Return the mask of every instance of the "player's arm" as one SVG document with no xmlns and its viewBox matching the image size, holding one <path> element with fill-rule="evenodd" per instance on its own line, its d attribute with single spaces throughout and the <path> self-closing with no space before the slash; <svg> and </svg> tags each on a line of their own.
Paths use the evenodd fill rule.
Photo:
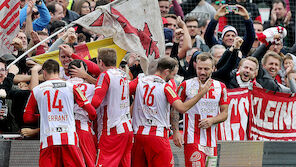
<svg viewBox="0 0 296 167">
<path fill-rule="evenodd" d="M 179 131 L 179 118 L 180 120 L 179 112 L 178 112 L 173 108 L 171 108 L 170 118 L 171 128 L 173 132 L 173 141 L 176 146 L 180 148 L 182 147 L 182 145 L 184 142 L 183 138 Z M 186 91 L 186 81 L 185 81 L 181 83 L 177 90 L 178 94 L 181 99 L 182 102 L 184 102 L 186 98 L 185 89 Z"/>
<path fill-rule="evenodd" d="M 107 73 L 101 73 L 100 76 L 99 76 L 96 84 L 94 96 L 93 96 L 91 104 L 96 108 L 98 108 L 102 102 L 106 95 L 109 87 L 110 82 L 110 78 Z"/>
<path fill-rule="evenodd" d="M 177 111 L 181 113 L 185 113 L 187 111 L 192 107 L 207 93 L 211 86 L 213 81 L 212 79 L 208 79 L 208 80 L 202 87 L 201 84 L 199 84 L 200 86 L 198 94 L 194 96 L 194 97 L 183 103 L 180 99 L 173 102 L 172 105 Z"/>
<path fill-rule="evenodd" d="M 79 106 L 80 107 L 81 107 L 86 111 L 88 112 L 88 117 L 89 115 L 90 120 L 95 120 L 96 118 L 96 111 L 95 109 L 88 100 L 83 94 L 81 90 L 76 86 L 75 85 L 73 86 L 74 98 L 76 102 Z"/>
<path fill-rule="evenodd" d="M 33 90 L 30 95 L 26 106 L 25 109 L 23 116 L 23 119 L 24 123 L 29 124 L 37 122 L 39 118 L 39 114 L 35 114 L 35 113 L 37 109 L 37 102 L 33 92 Z"/>
<path fill-rule="evenodd" d="M 209 118 L 202 119 L 199 124 L 199 127 L 204 128 L 208 128 L 214 124 L 217 124 L 222 122 L 226 120 L 228 116 L 228 111 L 229 99 L 227 94 L 226 87 L 224 84 L 221 84 L 222 88 L 222 91 L 219 104 L 220 108 L 220 112 L 217 116 Z"/>
<path fill-rule="evenodd" d="M 138 82 L 138 76 L 137 78 L 133 80 L 130 82 L 129 83 L 129 88 L 130 96 L 135 95 L 136 90 Z"/>
</svg>

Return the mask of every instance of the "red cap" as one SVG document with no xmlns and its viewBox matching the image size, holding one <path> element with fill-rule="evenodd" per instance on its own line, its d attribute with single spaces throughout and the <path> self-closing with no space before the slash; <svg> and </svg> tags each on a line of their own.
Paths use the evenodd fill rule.
<svg viewBox="0 0 296 167">
<path fill-rule="evenodd" d="M 162 17 L 163 25 L 168 24 L 168 20 L 167 22 L 166 18 Z"/>
</svg>

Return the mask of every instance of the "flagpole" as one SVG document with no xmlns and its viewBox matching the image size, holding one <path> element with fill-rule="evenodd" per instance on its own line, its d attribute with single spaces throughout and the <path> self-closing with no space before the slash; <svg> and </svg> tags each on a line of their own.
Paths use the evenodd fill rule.
<svg viewBox="0 0 296 167">
<path fill-rule="evenodd" d="M 7 66 L 7 69 L 12 65 L 19 61 L 21 59 L 26 55 L 35 49 L 39 46 L 46 41 L 50 39 L 59 33 L 68 28 L 73 26 L 75 24 L 71 23 L 69 24 L 56 32 L 51 35 L 37 44 L 35 45 L 31 48 L 25 52 L 11 63 Z"/>
</svg>

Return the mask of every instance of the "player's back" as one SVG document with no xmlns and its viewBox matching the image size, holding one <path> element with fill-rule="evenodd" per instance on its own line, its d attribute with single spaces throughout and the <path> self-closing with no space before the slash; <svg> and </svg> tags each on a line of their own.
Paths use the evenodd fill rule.
<svg viewBox="0 0 296 167">
<path fill-rule="evenodd" d="M 75 78 L 70 78 L 70 79 L 66 81 L 69 82 L 77 86 L 81 91 L 86 98 L 90 101 L 91 101 L 94 95 L 95 90 L 95 86 L 96 85 L 85 82 L 82 78 L 73 77 Z M 86 122 L 90 121 L 88 115 L 88 113 L 77 104 L 75 102 L 74 106 L 74 110 L 75 116 L 74 114 L 75 120 L 79 120 L 85 122 Z"/>
<path fill-rule="evenodd" d="M 133 112 L 133 123 L 134 133 L 143 134 L 149 135 L 164 136 L 164 129 L 169 129 L 169 104 L 165 95 L 164 90 L 167 84 L 161 77 L 154 75 L 149 75 L 151 76 L 146 76 L 139 78 L 136 90 L 135 97 Z"/>
<path fill-rule="evenodd" d="M 40 133 L 41 147 L 44 148 L 51 145 L 61 145 L 65 144 L 76 145 L 77 143 L 76 139 L 74 115 L 73 111 L 74 103 L 73 84 L 60 80 L 49 80 L 37 86 L 33 89 L 33 93 L 37 102 L 38 107 L 40 114 L 41 125 L 40 126 Z"/>
<path fill-rule="evenodd" d="M 119 69 L 110 69 L 100 75 L 107 75 L 109 79 L 109 87 L 106 95 L 102 103 L 99 108 L 98 113 L 98 117 L 104 118 L 103 119 L 103 132 L 107 132 L 108 135 L 112 133 L 118 134 L 123 133 L 127 131 L 132 131 L 132 127 L 130 121 L 130 108 L 129 91 L 129 87 L 126 73 L 123 71 Z M 100 124 L 100 122 L 97 123 Z"/>
</svg>

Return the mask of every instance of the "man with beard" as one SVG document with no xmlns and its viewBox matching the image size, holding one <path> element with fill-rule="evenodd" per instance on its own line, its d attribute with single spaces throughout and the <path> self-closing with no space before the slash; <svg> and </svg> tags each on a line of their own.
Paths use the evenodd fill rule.
<svg viewBox="0 0 296 167">
<path fill-rule="evenodd" d="M 158 60 L 157 69 L 154 75 L 139 77 L 131 82 L 130 83 L 130 94 L 135 96 L 133 111 L 133 116 L 132 120 L 134 132 L 134 143 L 132 153 L 132 166 L 137 167 L 153 166 L 162 167 L 170 167 L 174 165 L 173 157 L 168 138 L 168 132 L 170 124 L 169 119 L 170 112 L 169 105 L 170 103 L 179 113 L 184 113 L 196 104 L 208 91 L 212 83 L 212 79 L 196 87 L 200 90 L 196 90 L 190 100 L 183 103 L 178 96 L 172 86 L 166 83 L 175 76 L 178 70 L 178 62 L 174 59 L 170 57 L 164 57 Z"/>
<path fill-rule="evenodd" d="M 228 113 L 228 106 L 229 102 L 227 94 L 226 86 L 221 82 L 211 79 L 212 72 L 214 71 L 214 65 L 215 60 L 209 53 L 203 52 L 197 56 L 196 61 L 196 69 L 197 77 L 185 81 L 178 87 L 178 93 L 182 101 L 186 101 L 191 100 L 194 95 L 199 91 L 199 86 L 204 84 L 210 80 L 212 81 L 211 87 L 209 91 L 190 109 L 183 115 L 184 121 L 184 143 L 185 165 L 186 167 L 193 166 L 200 166 L 205 167 L 206 163 L 209 166 L 216 166 L 217 162 L 217 138 L 216 134 L 217 128 L 217 124 L 226 120 Z"/>
</svg>

